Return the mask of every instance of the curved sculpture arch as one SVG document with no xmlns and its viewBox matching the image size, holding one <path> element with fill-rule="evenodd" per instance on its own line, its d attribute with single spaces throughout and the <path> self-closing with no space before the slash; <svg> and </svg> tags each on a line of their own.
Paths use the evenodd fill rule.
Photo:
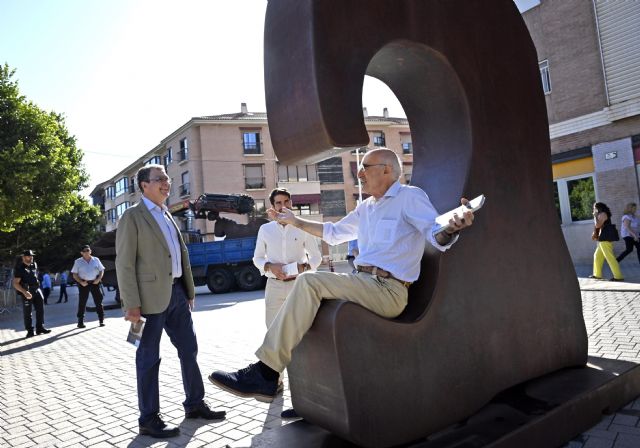
<svg viewBox="0 0 640 448">
<path fill-rule="evenodd" d="M 289 373 L 294 406 L 306 419 L 362 446 L 385 447 L 413 441 L 469 416 L 505 388 L 565 367 L 585 364 L 587 356 L 587 342 L 578 285 L 553 202 L 548 125 L 533 42 L 512 0 L 269 0 L 265 30 L 265 83 L 270 135 L 280 162 L 317 161 L 368 143 L 361 102 L 363 76 L 368 74 L 384 81 L 399 98 L 411 125 L 414 159 L 412 183 L 424 189 L 440 212 L 454 207 L 462 195 L 471 197 L 483 192 L 488 199 L 474 226 L 464 233 L 454 249 L 444 254 L 424 253 L 420 279 L 410 288 L 410 305 L 397 320 L 385 320 L 353 304 L 337 301 L 323 304 L 314 325 L 295 351 Z"/>
</svg>

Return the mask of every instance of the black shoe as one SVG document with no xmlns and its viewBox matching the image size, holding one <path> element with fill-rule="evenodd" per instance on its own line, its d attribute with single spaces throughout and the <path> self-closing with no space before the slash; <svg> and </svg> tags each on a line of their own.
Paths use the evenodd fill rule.
<svg viewBox="0 0 640 448">
<path fill-rule="evenodd" d="M 77 326 L 77 328 L 86 328 L 85 324 L 84 324 L 83 320 L 79 320 Z"/>
<path fill-rule="evenodd" d="M 282 411 L 280 415 L 281 419 L 286 420 L 298 419 L 301 418 L 297 413 L 294 408 L 291 408 L 286 410 Z"/>
<path fill-rule="evenodd" d="M 56 304 L 60 304 L 61 302 L 61 300 L 60 300 L 56 302 Z"/>
<path fill-rule="evenodd" d="M 64 303 L 67 303 L 68 301 L 69 300 L 64 300 Z"/>
<path fill-rule="evenodd" d="M 26 338 L 29 338 L 34 336 L 34 331 L 32 329 L 27 331 Z"/>
<path fill-rule="evenodd" d="M 618 279 L 614 278 L 609 279 L 610 281 L 615 282 L 624 282 L 624 278 Z"/>
<path fill-rule="evenodd" d="M 38 335 L 43 334 L 47 334 L 51 332 L 51 330 L 43 327 L 36 329 L 36 334 Z"/>
<path fill-rule="evenodd" d="M 143 424 L 139 424 L 139 435 L 148 435 L 155 438 L 166 438 L 178 436 L 180 433 L 179 428 L 177 427 L 168 426 L 161 418 L 160 414 L 157 414 Z"/>
<path fill-rule="evenodd" d="M 598 277 L 594 275 L 590 275 L 587 277 L 591 279 L 602 280 L 602 277 Z"/>
<path fill-rule="evenodd" d="M 214 411 L 210 408 L 209 404 L 204 401 L 200 405 L 188 411 L 185 411 L 185 418 L 189 419 L 202 418 L 208 420 L 224 420 L 226 417 L 226 411 Z"/>
<path fill-rule="evenodd" d="M 99 324 L 100 327 L 104 327 L 105 325 L 103 321 L 100 321 Z"/>
<path fill-rule="evenodd" d="M 261 372 L 258 363 L 251 364 L 247 367 L 236 372 L 229 373 L 221 371 L 215 371 L 208 377 L 210 382 L 222 389 L 238 396 L 246 398 L 254 398 L 259 401 L 271 403 L 277 394 L 278 378 L 270 380 L 265 379 Z"/>
</svg>

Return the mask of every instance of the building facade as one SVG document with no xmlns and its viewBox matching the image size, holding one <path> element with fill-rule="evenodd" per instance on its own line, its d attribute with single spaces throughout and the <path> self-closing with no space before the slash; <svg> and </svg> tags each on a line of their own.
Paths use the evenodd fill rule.
<svg viewBox="0 0 640 448">
<path fill-rule="evenodd" d="M 409 127 L 406 119 L 389 117 L 386 108 L 381 116 L 370 116 L 363 110 L 371 144 L 356 152 L 348 152 L 313 165 L 285 165 L 278 162 L 271 143 L 266 113 L 251 113 L 243 102 L 239 113 L 193 118 L 169 135 L 137 161 L 95 188 L 92 194 L 94 204 L 100 204 L 104 213 L 104 230 L 115 230 L 123 211 L 140 200 L 140 192 L 134 175 L 140 167 L 152 163 L 163 164 L 173 183 L 168 208 L 180 208 L 185 201 L 197 199 L 202 193 L 231 194 L 245 193 L 254 199 L 258 215 L 270 206 L 268 198 L 272 188 L 286 187 L 292 194 L 294 212 L 317 221 L 335 221 L 354 209 L 358 198 L 357 171 L 357 159 L 370 149 L 385 146 L 397 151 L 403 162 L 403 184 L 410 181 L 413 157 Z M 214 222 L 180 216 L 179 221 L 185 230 L 197 230 L 207 240 L 213 240 Z M 241 223 L 247 222 L 247 216 L 222 214 Z M 325 253 L 329 253 L 330 248 L 324 247 Z"/>
<path fill-rule="evenodd" d="M 640 163 L 640 1 L 577 0 L 541 0 L 537 5 L 522 14 L 538 53 L 539 65 L 550 125 L 552 165 L 557 211 L 566 240 L 575 263 L 592 261 L 594 245 L 590 238 L 593 228 L 591 210 L 594 200 L 606 203 L 613 212 L 613 222 L 620 226 L 620 219 L 626 203 L 639 201 L 638 178 L 638 167 Z M 616 247 L 617 253 L 624 249 L 621 241 Z"/>
</svg>

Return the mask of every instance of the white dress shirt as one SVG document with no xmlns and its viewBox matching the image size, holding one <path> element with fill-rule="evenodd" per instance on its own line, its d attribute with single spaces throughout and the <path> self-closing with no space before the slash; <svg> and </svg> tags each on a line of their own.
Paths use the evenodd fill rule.
<svg viewBox="0 0 640 448">
<path fill-rule="evenodd" d="M 87 261 L 82 257 L 76 259 L 72 268 L 71 273 L 75 273 L 83 280 L 90 282 L 94 281 L 95 279 L 99 277 L 101 271 L 105 271 L 105 267 L 102 264 L 99 258 L 91 256 L 91 260 Z"/>
<path fill-rule="evenodd" d="M 164 236 L 171 255 L 172 271 L 172 278 L 178 278 L 182 276 L 181 249 L 180 242 L 176 225 L 172 218 L 168 214 L 168 209 L 165 205 L 159 206 L 154 203 L 150 200 L 143 196 L 141 197 L 145 205 L 151 213 L 161 230 Z"/>
<path fill-rule="evenodd" d="M 373 196 L 369 197 L 342 219 L 335 223 L 327 222 L 323 223 L 323 240 L 332 245 L 339 244 L 357 238 L 359 253 L 355 260 L 355 265 L 365 265 L 376 266 L 392 273 L 394 277 L 404 281 L 414 282 L 419 278 L 420 264 L 427 241 L 440 251 L 445 251 L 458 239 L 457 235 L 446 245 L 442 246 L 437 242 L 432 232 L 436 229 L 435 218 L 439 215 L 431 203 L 426 193 L 418 187 L 403 185 L 396 181 L 380 199 L 376 200 Z"/>
<path fill-rule="evenodd" d="M 314 236 L 291 225 L 284 226 L 274 221 L 261 225 L 258 232 L 256 247 L 254 252 L 253 263 L 260 271 L 264 275 L 275 279 L 275 275 L 269 271 L 265 273 L 264 266 L 267 262 L 288 264 L 294 262 L 301 264 L 308 263 L 313 271 L 321 264 L 321 255 L 318 245 L 318 241 Z"/>
</svg>

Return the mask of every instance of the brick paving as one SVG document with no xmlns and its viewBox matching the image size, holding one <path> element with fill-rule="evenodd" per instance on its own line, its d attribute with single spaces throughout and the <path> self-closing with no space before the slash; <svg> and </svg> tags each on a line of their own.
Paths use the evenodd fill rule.
<svg viewBox="0 0 640 448">
<path fill-rule="evenodd" d="M 87 313 L 87 329 L 76 329 L 77 290 L 69 287 L 70 301 L 66 304 L 52 304 L 45 307 L 46 326 L 54 330 L 49 334 L 25 340 L 20 307 L 0 317 L 0 446 L 13 448 L 34 447 L 201 447 L 223 447 L 230 443 L 249 447 L 251 436 L 285 424 L 279 417 L 280 412 L 291 406 L 289 390 L 270 404 L 238 398 L 215 388 L 205 380 L 206 398 L 214 407 L 227 409 L 226 421 L 211 423 L 201 420 L 185 420 L 181 402 L 184 398 L 178 358 L 167 337 L 163 336 L 161 351 L 163 360 L 160 369 L 161 409 L 166 421 L 181 426 L 181 435 L 177 438 L 157 440 L 137 435 L 137 409 L 134 360 L 135 348 L 124 341 L 128 328 L 120 310 L 107 310 L 106 327 L 99 328 L 95 313 Z M 256 360 L 253 353 L 264 335 L 264 312 L 263 291 L 211 295 L 205 287 L 199 287 L 193 318 L 199 340 L 199 363 L 204 377 L 214 369 L 236 369 Z M 594 282 L 581 278 L 584 314 L 590 343 L 590 355 L 640 362 L 640 284 L 628 283 Z M 640 400 L 636 400 L 614 415 L 604 416 L 600 423 L 566 445 L 570 448 L 617 448 L 640 447 Z M 627 266 L 626 279 L 640 282 L 640 268 Z M 113 303 L 113 293 L 108 293 L 105 303 Z M 57 288 L 51 296 L 57 298 Z"/>
</svg>

